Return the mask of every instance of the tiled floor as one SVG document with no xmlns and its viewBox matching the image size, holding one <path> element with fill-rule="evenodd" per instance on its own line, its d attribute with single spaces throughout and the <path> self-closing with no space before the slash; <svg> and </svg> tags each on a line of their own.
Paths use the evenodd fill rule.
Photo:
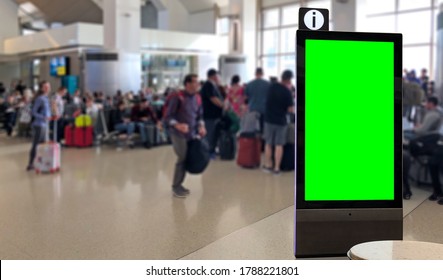
<svg viewBox="0 0 443 280">
<path fill-rule="evenodd" d="M 204 176 L 189 176 L 184 184 L 193 192 L 186 200 L 173 198 L 170 189 L 174 158 L 171 147 L 163 147 L 150 150 L 141 149 L 117 151 L 113 149 L 64 149 L 62 173 L 55 175 L 38 175 L 25 172 L 29 143 L 5 139 L 4 135 L 0 135 L 0 259 L 260 259 L 292 259 L 294 173 L 287 173 L 277 177 L 254 170 L 244 170 L 237 167 L 234 162 L 213 161 Z M 443 243 L 443 207 L 426 200 L 431 190 L 414 188 L 413 200 L 405 202 L 405 239 L 427 241 Z"/>
</svg>

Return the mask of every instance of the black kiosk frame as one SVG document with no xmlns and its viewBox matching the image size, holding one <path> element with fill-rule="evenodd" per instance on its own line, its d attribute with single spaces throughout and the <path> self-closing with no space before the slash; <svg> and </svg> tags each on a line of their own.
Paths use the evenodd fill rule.
<svg viewBox="0 0 443 280">
<path fill-rule="evenodd" d="M 339 32 L 298 30 L 296 43 L 297 47 L 297 101 L 296 160 L 296 198 L 295 241 L 294 248 L 296 257 L 321 257 L 344 256 L 350 248 L 358 243 L 379 240 L 401 240 L 403 236 L 402 181 L 402 34 Z M 392 169 L 394 173 L 394 199 L 386 200 L 346 200 L 342 201 L 332 200 L 313 201 L 305 199 L 305 162 L 306 86 L 306 40 L 331 40 L 377 42 L 392 42 L 394 46 L 394 70 L 392 74 L 394 89 L 392 96 L 394 107 L 394 144 L 394 165 Z M 342 108 L 334 108 L 339 111 Z M 344 81 L 336 81 L 340 83 Z"/>
</svg>

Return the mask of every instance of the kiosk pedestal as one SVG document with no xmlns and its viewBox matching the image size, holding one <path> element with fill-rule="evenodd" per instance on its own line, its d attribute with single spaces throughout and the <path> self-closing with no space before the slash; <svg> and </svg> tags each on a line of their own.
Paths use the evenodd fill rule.
<svg viewBox="0 0 443 280">
<path fill-rule="evenodd" d="M 328 209 L 308 210 L 298 209 L 296 216 L 296 257 L 339 256 L 345 256 L 347 251 L 353 246 L 362 242 L 381 240 L 401 240 L 403 235 L 403 209 Z"/>
</svg>

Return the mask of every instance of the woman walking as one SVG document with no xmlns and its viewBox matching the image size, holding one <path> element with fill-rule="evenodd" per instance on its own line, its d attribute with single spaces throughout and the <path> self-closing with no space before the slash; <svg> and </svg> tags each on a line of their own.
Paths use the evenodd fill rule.
<svg viewBox="0 0 443 280">
<path fill-rule="evenodd" d="M 45 141 L 46 130 L 48 129 L 48 122 L 50 118 L 51 114 L 50 105 L 49 101 L 48 96 L 51 90 L 49 82 L 44 81 L 40 83 L 39 90 L 34 100 L 32 107 L 32 115 L 33 119 L 32 126 L 33 138 L 27 170 L 30 171 L 34 169 L 34 160 L 36 156 L 37 146 L 41 143 Z"/>
</svg>

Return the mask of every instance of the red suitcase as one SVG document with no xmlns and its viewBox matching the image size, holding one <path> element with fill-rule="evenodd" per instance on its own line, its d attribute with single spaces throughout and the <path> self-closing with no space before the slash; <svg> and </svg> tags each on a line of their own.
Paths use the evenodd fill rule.
<svg viewBox="0 0 443 280">
<path fill-rule="evenodd" d="M 64 136 L 65 142 L 65 146 L 70 147 L 74 147 L 74 126 L 70 125 L 68 125 L 65 127 Z"/>
<path fill-rule="evenodd" d="M 92 126 L 86 127 L 79 127 L 67 126 L 65 129 L 65 145 L 69 147 L 89 147 L 93 145 L 93 128 Z"/>
<path fill-rule="evenodd" d="M 242 167 L 247 168 L 256 168 L 260 167 L 261 161 L 261 147 L 262 143 L 261 138 L 257 137 L 255 133 L 251 134 L 243 134 L 239 136 L 238 143 L 238 147 L 237 164 Z"/>
<path fill-rule="evenodd" d="M 93 145 L 93 128 L 94 127 L 91 126 L 87 127 L 76 127 L 74 132 L 75 134 L 75 146 L 78 147 L 89 147 Z"/>
</svg>

